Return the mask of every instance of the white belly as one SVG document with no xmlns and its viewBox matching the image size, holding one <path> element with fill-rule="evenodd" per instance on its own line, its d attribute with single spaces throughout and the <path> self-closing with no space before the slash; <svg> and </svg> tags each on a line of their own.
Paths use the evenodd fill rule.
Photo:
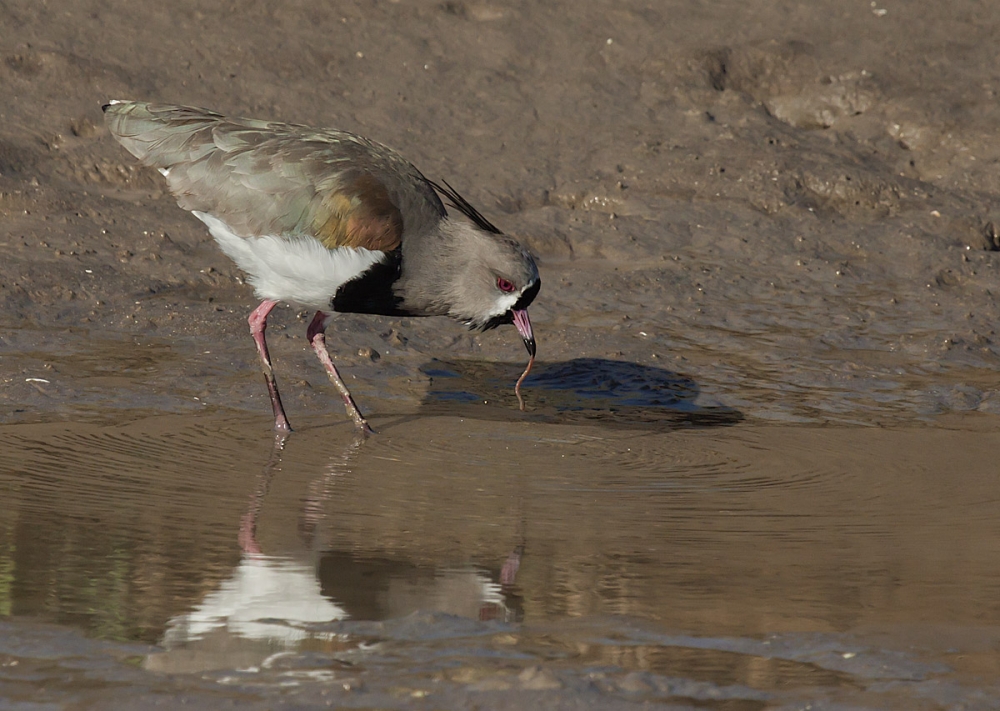
<svg viewBox="0 0 1000 711">
<path fill-rule="evenodd" d="M 192 211 L 194 215 L 206 225 L 224 253 L 232 259 L 248 276 L 258 298 L 282 301 L 321 311 L 331 311 L 331 300 L 341 285 L 361 275 L 385 256 L 383 252 L 361 248 L 341 247 L 329 250 L 312 237 L 285 237 L 270 235 L 255 237 L 242 237 L 233 233 L 223 221 L 204 212 Z"/>
</svg>

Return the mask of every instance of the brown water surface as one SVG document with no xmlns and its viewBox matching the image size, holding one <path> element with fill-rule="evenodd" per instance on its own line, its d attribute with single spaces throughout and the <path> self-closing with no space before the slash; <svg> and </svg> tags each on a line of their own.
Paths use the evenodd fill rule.
<svg viewBox="0 0 1000 711">
<path fill-rule="evenodd" d="M 152 417 L 114 426 L 65 423 L 3 426 L 0 433 L 0 608 L 6 615 L 0 683 L 27 698 L 60 704 L 86 683 L 107 701 L 126 708 L 183 683 L 195 707 L 211 708 L 220 683 L 227 697 L 267 707 L 291 684 L 301 701 L 461 709 L 471 696 L 488 708 L 517 708 L 528 691 L 582 707 L 626 708 L 645 700 L 723 709 L 790 707 L 805 699 L 858 708 L 987 708 L 999 703 L 997 637 L 1000 546 L 995 465 L 982 453 L 997 450 L 1000 437 L 982 416 L 967 416 L 932 427 L 880 428 L 753 426 L 616 429 L 501 419 L 411 416 L 375 420 L 382 434 L 359 444 L 347 427 L 308 423 L 287 439 L 270 440 L 257 418 L 207 415 Z M 42 622 L 74 625 L 102 642 L 86 642 Z M 187 683 L 157 673 L 195 674 Z"/>
</svg>

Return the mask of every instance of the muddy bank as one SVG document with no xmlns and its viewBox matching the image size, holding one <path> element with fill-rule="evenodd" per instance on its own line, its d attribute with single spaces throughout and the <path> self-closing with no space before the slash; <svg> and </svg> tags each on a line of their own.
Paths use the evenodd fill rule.
<svg viewBox="0 0 1000 711">
<path fill-rule="evenodd" d="M 56 411 L 80 394 L 78 375 L 55 356 L 88 350 L 95 339 L 116 350 L 169 352 L 178 359 L 149 384 L 161 394 L 147 405 L 181 410 L 213 388 L 225 403 L 254 408 L 253 359 L 243 320 L 253 299 L 195 219 L 174 208 L 156 174 L 136 167 L 101 128 L 100 103 L 114 96 L 208 105 L 228 112 L 351 129 L 398 147 L 431 176 L 448 178 L 503 227 L 527 241 L 542 259 L 546 287 L 534 310 L 545 354 L 554 359 L 609 357 L 678 369 L 738 407 L 763 417 L 818 422 L 896 421 L 972 409 L 995 410 L 996 236 L 995 45 L 996 12 L 974 3 L 873 7 L 868 3 L 667 5 L 581 3 L 548 5 L 415 2 L 314 8 L 293 3 L 241 6 L 239 13 L 183 2 L 155 11 L 135 3 L 5 4 L 0 41 L 0 80 L 9 99 L 0 116 L 0 239 L 5 257 L 0 267 L 7 421 L 50 408 L 25 377 L 49 379 Z M 393 398 L 413 403 L 427 386 L 418 364 L 441 353 L 516 357 L 510 333 L 471 335 L 451 323 L 344 317 L 329 338 L 374 410 Z M 290 348 L 275 347 L 284 379 L 324 387 L 303 347 L 304 315 L 284 314 Z M 365 346 L 387 356 L 374 367 L 353 355 Z M 211 382 L 236 369 L 239 382 Z"/>
</svg>

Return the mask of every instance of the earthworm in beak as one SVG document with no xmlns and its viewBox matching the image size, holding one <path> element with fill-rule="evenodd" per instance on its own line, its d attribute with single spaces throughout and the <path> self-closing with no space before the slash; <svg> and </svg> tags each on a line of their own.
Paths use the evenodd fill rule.
<svg viewBox="0 0 1000 711">
<path fill-rule="evenodd" d="M 531 370 L 535 360 L 536 348 L 536 344 L 527 310 L 517 310 L 513 312 L 513 321 L 518 331 L 522 338 L 529 355 L 529 360 L 525 369 L 522 374 L 518 379 L 515 386 L 515 394 L 518 400 L 520 410 L 524 411 L 525 405 L 519 389 Z"/>
</svg>

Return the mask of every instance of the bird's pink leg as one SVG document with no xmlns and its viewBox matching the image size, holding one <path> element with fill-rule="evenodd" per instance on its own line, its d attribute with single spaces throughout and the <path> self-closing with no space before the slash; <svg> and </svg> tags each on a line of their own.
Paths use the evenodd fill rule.
<svg viewBox="0 0 1000 711">
<path fill-rule="evenodd" d="M 259 354 L 271 402 L 275 420 L 274 429 L 278 432 L 290 432 L 291 428 L 283 408 L 274 375 L 265 338 L 266 322 L 267 317 L 278 302 L 271 300 L 263 300 L 251 314 L 248 319 L 249 326 Z"/>
<path fill-rule="evenodd" d="M 352 419 L 358 431 L 365 435 L 374 433 L 354 401 L 346 385 L 340 376 L 330 357 L 325 345 L 325 330 L 328 314 L 318 310 L 307 330 L 307 337 L 312 347 L 327 373 L 330 380 L 341 395 L 344 401 L 347 413 Z"/>
</svg>

